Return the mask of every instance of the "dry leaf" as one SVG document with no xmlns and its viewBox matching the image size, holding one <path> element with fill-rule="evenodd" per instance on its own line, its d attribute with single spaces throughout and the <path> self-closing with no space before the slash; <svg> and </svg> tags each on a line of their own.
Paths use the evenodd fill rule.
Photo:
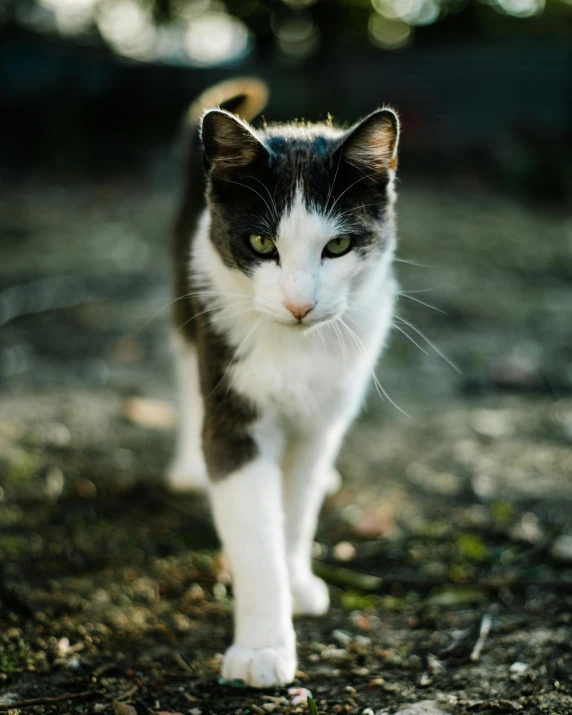
<svg viewBox="0 0 572 715">
<path fill-rule="evenodd" d="M 176 419 L 175 410 L 172 404 L 166 401 L 143 398 L 132 397 L 125 400 L 123 406 L 123 413 L 125 417 L 133 423 L 141 427 L 152 429 L 169 429 L 173 427 Z"/>
</svg>

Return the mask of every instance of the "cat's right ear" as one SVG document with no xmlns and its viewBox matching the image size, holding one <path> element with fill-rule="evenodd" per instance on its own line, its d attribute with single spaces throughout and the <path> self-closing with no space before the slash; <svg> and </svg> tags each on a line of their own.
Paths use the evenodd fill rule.
<svg viewBox="0 0 572 715">
<path fill-rule="evenodd" d="M 372 176 L 385 175 L 395 171 L 397 160 L 397 150 L 400 128 L 398 115 L 388 107 L 374 112 L 349 130 L 345 137 L 340 151 L 347 162 L 359 170 Z"/>
<path fill-rule="evenodd" d="M 238 170 L 243 170 L 269 153 L 246 123 L 230 113 L 219 109 L 207 111 L 202 119 L 201 134 L 204 151 L 204 159 L 207 170 L 219 173 L 231 173 Z"/>
</svg>

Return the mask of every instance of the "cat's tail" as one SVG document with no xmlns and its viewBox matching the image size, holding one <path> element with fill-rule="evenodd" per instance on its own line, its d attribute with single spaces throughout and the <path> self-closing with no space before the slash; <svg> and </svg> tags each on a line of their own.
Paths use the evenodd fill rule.
<svg viewBox="0 0 572 715">
<path fill-rule="evenodd" d="M 267 104 L 268 96 L 268 89 L 266 84 L 258 79 L 250 77 L 242 77 L 224 81 L 205 90 L 190 106 L 187 116 L 189 123 L 193 126 L 197 125 L 206 110 L 214 108 L 221 108 L 239 116 L 243 120 L 250 121 L 260 113 Z"/>
</svg>

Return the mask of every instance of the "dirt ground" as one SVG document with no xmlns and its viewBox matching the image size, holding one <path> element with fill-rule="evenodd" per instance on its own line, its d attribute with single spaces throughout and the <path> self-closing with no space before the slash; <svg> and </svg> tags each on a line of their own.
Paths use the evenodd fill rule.
<svg viewBox="0 0 572 715">
<path fill-rule="evenodd" d="M 399 301 L 400 322 L 376 374 L 397 407 L 372 392 L 364 412 L 345 442 L 339 462 L 345 487 L 325 505 L 315 546 L 316 570 L 331 584 L 332 606 L 326 618 L 298 618 L 299 672 L 293 687 L 257 692 L 219 679 L 220 657 L 231 640 L 231 587 L 204 497 L 175 498 L 162 488 L 162 474 L 173 446 L 174 392 L 170 366 L 168 235 L 175 199 L 171 177 L 155 167 L 152 178 L 59 186 L 39 179 L 0 187 L 0 712 L 222 715 L 306 712 L 305 697 L 310 690 L 319 713 L 528 713 L 572 714 L 572 222 L 557 212 L 524 207 L 489 195 L 478 186 L 422 188 L 404 182 L 400 190 L 400 260 L 397 266 L 404 294 Z M 457 374 L 439 353 L 460 367 Z"/>
</svg>

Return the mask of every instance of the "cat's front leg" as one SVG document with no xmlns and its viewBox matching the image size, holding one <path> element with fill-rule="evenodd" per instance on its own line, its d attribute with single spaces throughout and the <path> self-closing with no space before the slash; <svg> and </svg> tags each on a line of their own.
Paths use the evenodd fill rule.
<svg viewBox="0 0 572 715">
<path fill-rule="evenodd" d="M 283 685 L 293 681 L 296 669 L 295 633 L 291 621 L 292 606 L 286 566 L 280 468 L 276 462 L 263 456 L 258 457 L 212 484 L 211 495 L 214 517 L 232 572 L 235 603 L 235 632 L 234 643 L 225 654 L 222 671 L 223 678 L 242 680 L 252 687 L 266 687 L 277 684 Z"/>
<path fill-rule="evenodd" d="M 284 463 L 284 498 L 285 502 L 287 563 L 293 600 L 293 612 L 299 614 L 320 615 L 326 612 L 329 606 L 329 596 L 326 584 L 312 573 L 312 547 L 320 510 L 325 494 L 330 492 L 334 478 L 339 476 L 333 466 L 346 426 L 341 421 L 331 425 L 305 430 L 291 437 Z"/>
</svg>

